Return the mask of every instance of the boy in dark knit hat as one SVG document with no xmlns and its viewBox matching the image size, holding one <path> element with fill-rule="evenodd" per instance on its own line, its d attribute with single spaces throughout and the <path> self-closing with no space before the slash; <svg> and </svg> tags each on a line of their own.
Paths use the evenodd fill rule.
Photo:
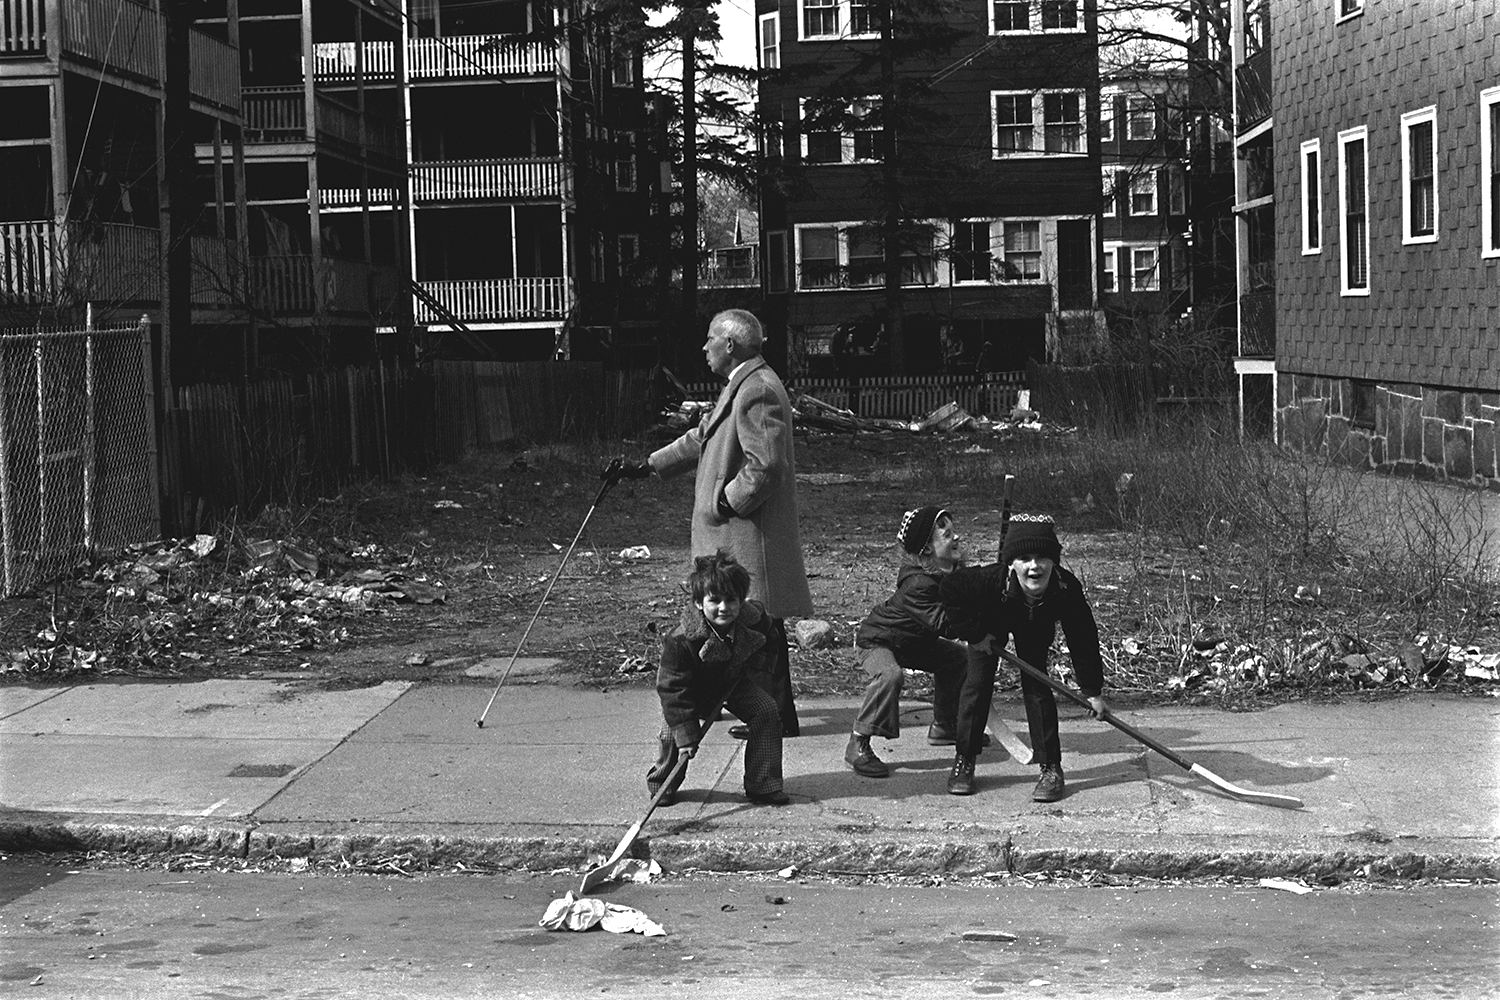
<svg viewBox="0 0 1500 1000">
<path fill-rule="evenodd" d="M 906 668 L 934 674 L 933 722 L 928 731 L 928 743 L 939 746 L 954 745 L 960 688 L 972 661 L 981 657 L 951 637 L 952 627 L 939 598 L 939 580 L 964 562 L 960 538 L 948 511 L 933 504 L 906 511 L 896 535 L 901 557 L 895 594 L 873 608 L 856 633 L 860 665 L 871 677 L 845 753 L 845 761 L 859 775 L 875 778 L 888 777 L 889 769 L 869 745 L 872 735 L 894 740 L 900 736 L 899 701 Z"/>
<path fill-rule="evenodd" d="M 1017 657 L 1045 672 L 1057 625 L 1062 624 L 1079 690 L 1089 700 L 1094 717 L 1101 718 L 1109 710 L 1102 696 L 1103 666 L 1097 625 L 1078 578 L 1060 566 L 1061 547 L 1051 516 L 1019 514 L 1009 522 L 999 563 L 949 573 L 940 584 L 940 597 L 965 639 L 986 636 L 1001 647 L 1013 635 Z M 957 750 L 948 790 L 956 795 L 974 793 L 974 762 L 979 754 L 991 704 L 997 661 L 992 652 L 967 674 L 959 699 Z M 1033 793 L 1033 801 L 1050 802 L 1061 799 L 1065 791 L 1056 703 L 1051 688 L 1022 674 L 1021 683 L 1033 750 L 1042 775 Z"/>
</svg>

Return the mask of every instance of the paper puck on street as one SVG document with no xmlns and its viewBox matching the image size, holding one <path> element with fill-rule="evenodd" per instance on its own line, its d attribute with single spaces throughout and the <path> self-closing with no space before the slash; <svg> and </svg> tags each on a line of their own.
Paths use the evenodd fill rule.
<svg viewBox="0 0 1500 1000">
<path fill-rule="evenodd" d="M 999 930 L 971 930 L 962 932 L 961 939 L 967 941 L 992 941 L 1009 942 L 1017 940 L 1017 934 Z"/>
</svg>

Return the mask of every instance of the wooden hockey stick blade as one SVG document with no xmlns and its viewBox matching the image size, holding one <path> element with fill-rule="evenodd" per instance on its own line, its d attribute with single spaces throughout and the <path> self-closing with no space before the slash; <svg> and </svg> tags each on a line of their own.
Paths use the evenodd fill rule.
<svg viewBox="0 0 1500 1000">
<path fill-rule="evenodd" d="M 991 734 L 1019 765 L 1028 765 L 1034 762 L 1034 751 L 1023 742 L 1009 727 L 1004 721 L 996 718 L 991 718 L 988 729 Z"/>
<path fill-rule="evenodd" d="M 1226 780 L 1199 764 L 1193 763 L 1190 768 L 1191 772 L 1198 775 L 1229 794 L 1245 800 L 1282 808 L 1302 808 L 1305 802 L 1295 797 L 1251 790 L 1236 785 Z"/>
</svg>

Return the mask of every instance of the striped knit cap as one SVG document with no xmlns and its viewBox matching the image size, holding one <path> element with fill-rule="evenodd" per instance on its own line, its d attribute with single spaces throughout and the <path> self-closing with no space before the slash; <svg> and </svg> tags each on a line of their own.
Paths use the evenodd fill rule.
<svg viewBox="0 0 1500 1000">
<path fill-rule="evenodd" d="M 1007 528 L 1001 554 L 1001 562 L 1008 565 L 1016 559 L 1033 555 L 1049 558 L 1055 563 L 1060 562 L 1061 544 L 1056 534 L 1054 519 L 1048 515 L 1023 513 L 1012 516 Z"/>
<path fill-rule="evenodd" d="M 897 540 L 905 551 L 912 554 L 919 554 L 927 545 L 936 522 L 949 512 L 935 505 L 930 505 L 906 511 L 897 534 Z"/>
</svg>

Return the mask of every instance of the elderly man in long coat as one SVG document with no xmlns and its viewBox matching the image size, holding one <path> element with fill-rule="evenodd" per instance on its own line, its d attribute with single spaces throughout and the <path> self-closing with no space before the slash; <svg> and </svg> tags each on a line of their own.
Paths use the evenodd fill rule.
<svg viewBox="0 0 1500 1000">
<path fill-rule="evenodd" d="M 717 314 L 710 323 L 704 350 L 710 369 L 729 380 L 714 408 L 698 425 L 652 455 L 634 474 L 669 477 L 697 467 L 691 530 L 692 556 L 706 555 L 722 549 L 731 554 L 751 573 L 750 598 L 761 602 L 777 627 L 781 642 L 773 669 L 772 684 L 787 737 L 800 733 L 792 692 L 784 618 L 811 616 L 813 609 L 803 561 L 798 524 L 791 406 L 783 384 L 761 355 L 764 336 L 760 321 L 749 311 L 734 309 Z"/>
</svg>

